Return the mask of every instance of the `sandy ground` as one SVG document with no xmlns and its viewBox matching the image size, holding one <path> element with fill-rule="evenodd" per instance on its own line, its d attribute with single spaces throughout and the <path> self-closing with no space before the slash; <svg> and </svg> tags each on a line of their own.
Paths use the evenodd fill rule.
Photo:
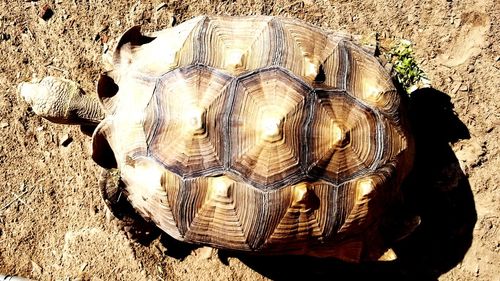
<svg viewBox="0 0 500 281">
<path fill-rule="evenodd" d="M 500 194 L 499 190 L 500 88 L 500 3 L 495 0 L 386 1 L 364 0 L 343 1 L 323 0 L 283 1 L 241 0 L 212 1 L 206 0 L 135 1 L 87 0 L 24 1 L 16 0 L 0 2 L 0 274 L 11 274 L 42 280 L 291 280 L 354 280 L 363 278 L 393 280 L 500 280 Z M 93 92 L 96 78 L 102 69 L 101 55 L 126 28 L 140 23 L 150 31 L 170 26 L 200 14 L 250 15 L 260 14 L 296 17 L 326 28 L 360 34 L 376 31 L 383 38 L 405 38 L 414 42 L 417 60 L 432 80 L 434 89 L 415 93 L 412 99 L 412 113 L 417 141 L 417 158 L 412 183 L 405 187 L 408 205 L 422 216 L 422 226 L 414 233 L 394 247 L 400 258 L 397 262 L 353 265 L 336 261 L 286 257 L 262 258 L 239 256 L 229 253 L 207 251 L 172 242 L 163 235 L 142 244 L 132 242 L 118 227 L 116 221 L 107 221 L 97 187 L 99 170 L 89 157 L 90 140 L 75 127 L 53 125 L 29 112 L 28 107 L 16 94 L 16 84 L 33 78 L 51 75 L 69 78 L 79 82 L 89 92 Z M 41 12 L 46 3 L 53 13 Z"/>
</svg>

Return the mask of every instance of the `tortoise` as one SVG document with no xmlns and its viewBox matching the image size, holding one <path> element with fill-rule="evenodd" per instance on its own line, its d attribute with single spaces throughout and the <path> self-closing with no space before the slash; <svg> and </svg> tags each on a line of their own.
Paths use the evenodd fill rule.
<svg viewBox="0 0 500 281">
<path fill-rule="evenodd" d="M 295 19 L 266 16 L 231 17 L 215 16 L 199 16 L 171 28 L 144 35 L 137 25 L 121 35 L 112 58 L 112 68 L 101 74 L 97 84 L 98 98 L 84 93 L 77 83 L 62 78 L 48 77 L 37 83 L 22 82 L 18 89 L 35 113 L 53 122 L 96 126 L 92 136 L 92 159 L 104 169 L 118 168 L 124 186 L 122 194 L 140 215 L 177 240 L 224 249 L 268 255 L 283 254 L 328 257 L 354 262 L 393 258 L 384 228 L 388 210 L 401 199 L 401 184 L 413 166 L 414 146 L 405 112 L 404 102 L 390 76 L 370 48 L 362 45 L 357 37 L 326 30 Z M 112 208 L 114 200 L 104 192 L 104 199 Z"/>
</svg>

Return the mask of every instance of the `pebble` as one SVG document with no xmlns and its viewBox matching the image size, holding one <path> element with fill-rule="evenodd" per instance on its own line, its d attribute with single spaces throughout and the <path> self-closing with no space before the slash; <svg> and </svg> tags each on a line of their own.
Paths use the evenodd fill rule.
<svg viewBox="0 0 500 281">
<path fill-rule="evenodd" d="M 32 274 L 39 275 L 41 275 L 43 270 L 42 267 L 35 262 L 33 261 L 31 261 L 32 265 Z"/>
<path fill-rule="evenodd" d="M 462 85 L 463 84 L 459 81 L 457 81 L 453 86 L 451 92 L 448 94 L 453 97 L 458 91 Z"/>
<path fill-rule="evenodd" d="M 44 20 L 44 21 L 48 21 L 53 15 L 54 13 L 49 4 L 45 4 L 40 8 L 38 16 Z"/>
<path fill-rule="evenodd" d="M 201 259 L 206 260 L 211 258 L 213 253 L 214 253 L 214 249 L 210 247 L 201 247 L 195 251 L 196 256 L 197 256 Z"/>
<path fill-rule="evenodd" d="M 61 145 L 65 147 L 66 147 L 73 141 L 72 137 L 68 134 L 64 134 L 60 139 L 60 145 Z"/>
<path fill-rule="evenodd" d="M 6 41 L 10 39 L 10 35 L 6 33 L 0 33 L 0 41 Z"/>
<path fill-rule="evenodd" d="M 166 254 L 168 250 L 161 242 L 157 241 L 155 245 L 155 247 L 158 251 L 161 256 L 162 256 Z"/>
<path fill-rule="evenodd" d="M 163 2 L 161 3 L 160 4 L 156 6 L 155 11 L 158 11 L 168 6 L 167 5 L 167 4 Z"/>
<path fill-rule="evenodd" d="M 80 266 L 80 272 L 84 272 L 88 264 L 86 263 L 82 263 Z"/>
<path fill-rule="evenodd" d="M 463 85 L 458 89 L 461 91 L 466 92 L 464 91 L 469 91 L 470 90 L 468 86 L 467 85 Z"/>
<path fill-rule="evenodd" d="M 101 39 L 101 43 L 106 44 L 108 42 L 109 38 L 106 34 L 102 34 Z"/>
<path fill-rule="evenodd" d="M 456 156 L 459 161 L 459 164 L 463 171 L 467 173 L 470 167 L 474 167 L 480 165 L 480 163 L 487 159 L 483 159 L 486 154 L 486 143 L 478 141 L 469 141 L 464 144 L 462 148 L 455 153 Z"/>
<path fill-rule="evenodd" d="M 9 125 L 9 123 L 7 122 L 0 122 L 0 128 L 3 128 L 1 129 L 8 127 Z"/>
</svg>

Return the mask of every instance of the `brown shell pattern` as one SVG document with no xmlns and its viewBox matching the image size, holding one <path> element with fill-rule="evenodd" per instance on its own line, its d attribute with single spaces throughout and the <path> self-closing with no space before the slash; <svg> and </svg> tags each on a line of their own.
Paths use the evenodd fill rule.
<svg viewBox="0 0 500 281">
<path fill-rule="evenodd" d="M 252 17 L 198 17 L 172 28 L 156 32 L 150 37 L 142 35 L 136 26 L 122 36 L 114 56 L 115 69 L 101 76 L 97 91 L 109 116 L 99 125 L 94 137 L 94 159 L 104 167 L 116 166 L 121 170 L 129 201 L 144 216 L 150 219 L 170 235 L 180 240 L 236 250 L 283 254 L 304 254 L 318 256 L 332 256 L 351 261 L 361 260 L 366 251 L 383 251 L 370 244 L 368 233 L 383 210 L 385 198 L 397 193 L 399 184 L 410 168 L 411 144 L 405 124 L 401 117 L 400 100 L 390 78 L 377 59 L 355 43 L 351 37 L 325 31 L 299 21 L 273 17 L 256 16 Z"/>
</svg>

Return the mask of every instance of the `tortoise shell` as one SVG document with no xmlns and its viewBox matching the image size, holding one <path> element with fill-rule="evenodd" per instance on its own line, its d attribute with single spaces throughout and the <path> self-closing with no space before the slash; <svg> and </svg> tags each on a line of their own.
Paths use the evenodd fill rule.
<svg viewBox="0 0 500 281">
<path fill-rule="evenodd" d="M 350 261 L 379 258 L 385 251 L 379 225 L 385 209 L 399 195 L 399 185 L 411 167 L 412 144 L 404 118 L 400 99 L 389 75 L 374 56 L 361 47 L 349 36 L 330 32 L 296 20 L 264 16 L 242 17 L 202 17 L 194 18 L 177 26 L 144 36 L 137 26 L 126 32 L 119 41 L 113 57 L 113 70 L 102 75 L 98 83 L 98 93 L 107 115 L 95 131 L 93 138 L 93 159 L 102 166 L 120 168 L 127 198 L 137 211 L 171 236 L 179 240 L 222 248 L 268 254 L 302 254 L 316 256 L 331 256 Z"/>
</svg>

